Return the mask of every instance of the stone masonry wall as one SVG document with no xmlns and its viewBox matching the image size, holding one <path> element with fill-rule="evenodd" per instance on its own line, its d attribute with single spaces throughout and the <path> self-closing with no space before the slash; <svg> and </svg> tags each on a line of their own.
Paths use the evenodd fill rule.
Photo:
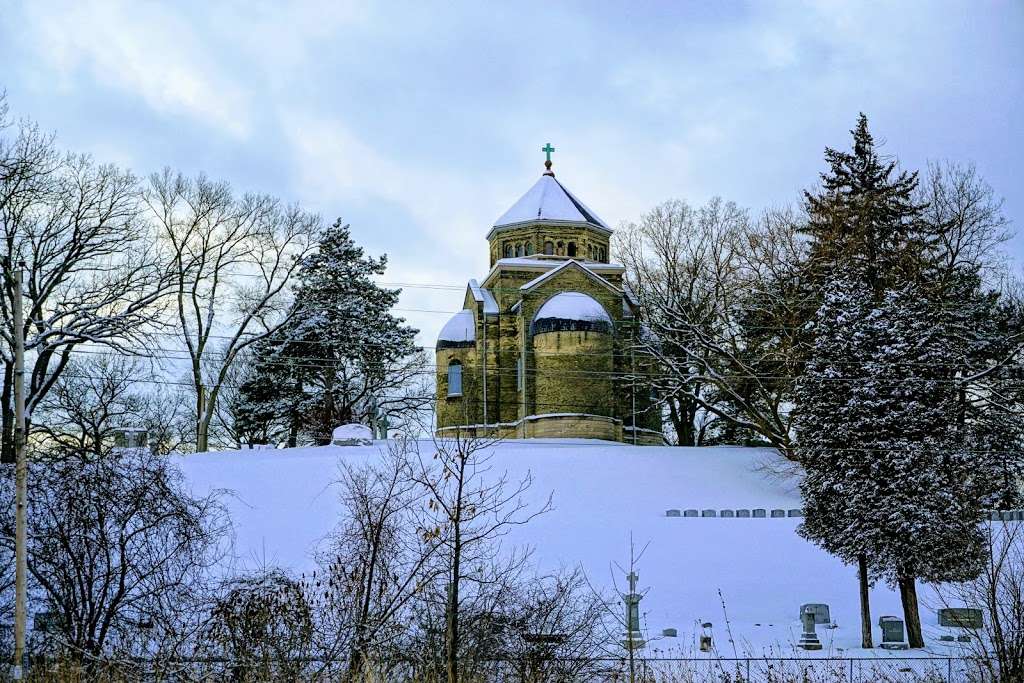
<svg viewBox="0 0 1024 683">
<path fill-rule="evenodd" d="M 538 224 L 528 226 L 499 230 L 490 241 L 490 265 L 493 266 L 498 259 L 503 257 L 505 244 L 512 246 L 512 256 L 516 255 L 515 246 L 520 245 L 529 246 L 529 250 L 523 255 L 544 254 L 544 242 L 551 241 L 556 244 L 562 241 L 563 247 L 562 256 L 568 256 L 567 246 L 570 241 L 576 244 L 577 250 L 575 258 L 583 259 L 590 258 L 597 260 L 596 251 L 599 247 L 604 250 L 604 262 L 608 262 L 609 248 L 609 237 L 593 229 L 579 226 L 566 226 Z"/>
</svg>

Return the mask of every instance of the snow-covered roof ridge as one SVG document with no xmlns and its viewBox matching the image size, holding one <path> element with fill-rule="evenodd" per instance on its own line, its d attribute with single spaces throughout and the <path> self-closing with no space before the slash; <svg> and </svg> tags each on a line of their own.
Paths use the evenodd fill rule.
<svg viewBox="0 0 1024 683">
<path fill-rule="evenodd" d="M 464 309 L 451 317 L 438 334 L 437 348 L 465 345 L 471 345 L 475 343 L 475 320 L 472 309 Z"/>
<path fill-rule="evenodd" d="M 575 260 L 569 259 L 561 265 L 520 286 L 520 291 L 524 292 L 534 288 L 566 269 L 575 267 L 578 268 L 596 282 L 601 284 L 617 294 L 621 292 L 617 288 L 591 269 L 585 264 Z"/>
<path fill-rule="evenodd" d="M 545 174 L 510 208 L 494 223 L 494 228 L 539 221 L 585 223 L 599 227 L 610 232 L 611 228 L 551 175 Z"/>
<path fill-rule="evenodd" d="M 492 293 L 488 290 L 483 288 L 476 279 L 470 279 L 468 285 L 476 302 L 483 304 L 483 312 L 486 314 L 499 314 L 499 309 L 497 303 Z"/>
</svg>

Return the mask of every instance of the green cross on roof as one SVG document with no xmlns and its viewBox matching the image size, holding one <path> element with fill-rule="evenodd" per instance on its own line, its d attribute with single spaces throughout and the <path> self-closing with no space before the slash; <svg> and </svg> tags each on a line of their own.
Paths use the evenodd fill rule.
<svg viewBox="0 0 1024 683">
<path fill-rule="evenodd" d="M 551 153 L 557 150 L 553 147 L 552 147 L 550 143 L 546 143 L 545 147 L 542 148 L 541 151 L 546 153 L 546 161 L 551 163 Z"/>
</svg>

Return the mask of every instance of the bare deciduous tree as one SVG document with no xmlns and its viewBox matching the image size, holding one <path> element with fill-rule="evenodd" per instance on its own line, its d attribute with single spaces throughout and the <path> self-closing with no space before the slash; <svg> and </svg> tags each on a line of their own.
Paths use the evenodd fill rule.
<svg viewBox="0 0 1024 683">
<path fill-rule="evenodd" d="M 461 679 L 459 656 L 463 635 L 461 624 L 465 604 L 476 589 L 500 578 L 507 579 L 525 562 L 525 557 L 509 554 L 511 565 L 499 572 L 505 577 L 489 575 L 485 570 L 496 565 L 501 550 L 500 541 L 513 527 L 523 525 L 551 509 L 551 498 L 533 510 L 523 499 L 532 482 L 530 473 L 516 482 L 494 468 L 493 441 L 460 437 L 435 442 L 433 455 L 428 461 L 420 457 L 413 477 L 425 489 L 428 506 L 420 523 L 425 542 L 437 543 L 446 586 L 444 639 L 445 666 L 448 683 L 458 683 Z"/>
<path fill-rule="evenodd" d="M 178 334 L 188 353 L 196 408 L 196 450 L 209 449 L 209 433 L 222 386 L 239 353 L 251 345 L 274 334 L 288 319 L 286 301 L 287 287 L 305 255 L 313 248 L 321 218 L 262 194 L 236 197 L 226 183 L 215 183 L 202 176 L 193 180 L 167 170 L 152 176 L 144 198 L 151 218 L 156 222 L 172 263 L 174 304 Z"/>
<path fill-rule="evenodd" d="M 63 451 L 56 457 L 38 460 L 32 465 L 29 505 L 33 523 L 29 526 L 28 563 L 36 606 L 45 606 L 58 653 L 91 667 L 104 659 L 139 656 L 155 657 L 181 655 L 181 648 L 194 637 L 208 570 L 221 558 L 228 527 L 227 515 L 216 494 L 198 498 L 187 493 L 181 474 L 168 459 L 141 449 L 96 457 L 91 451 Z M 3 517 L 0 541 L 9 550 L 13 543 L 13 520 L 9 513 Z M 2 510 L 9 510 L 12 491 L 9 480 L 4 481 Z"/>
<path fill-rule="evenodd" d="M 399 440 L 391 445 L 380 462 L 361 466 L 344 466 L 340 483 L 345 517 L 331 538 L 329 551 L 325 556 L 330 593 L 322 593 L 315 603 L 321 610 L 346 623 L 351 636 L 345 644 L 349 676 L 353 681 L 365 673 L 375 660 L 387 659 L 381 654 L 393 650 L 406 625 L 402 618 L 424 584 L 433 580 L 437 570 L 431 562 L 439 546 L 418 533 L 415 514 L 421 502 L 422 489 L 413 477 L 410 442 Z"/>
<path fill-rule="evenodd" d="M 89 341 L 129 355 L 137 353 L 159 315 L 157 307 L 170 284 L 152 233 L 141 215 L 138 180 L 129 173 L 107 165 L 97 165 L 88 157 L 61 154 L 54 146 L 52 137 L 27 122 L 8 135 L 8 123 L 0 118 L 0 239 L 4 243 L 0 258 L 0 358 L 5 370 L 0 400 L 2 419 L 2 456 L 8 461 L 13 454 L 13 335 L 11 310 L 14 269 L 24 262 L 25 338 L 29 372 L 26 393 L 26 412 L 30 426 L 33 414 L 71 360 L 74 349 Z"/>
<path fill-rule="evenodd" d="M 658 360 L 658 392 L 666 400 L 680 446 L 707 443 L 710 420 L 717 420 L 720 440 L 736 440 L 738 431 L 756 435 L 787 453 L 791 447 L 790 420 L 786 404 L 791 388 L 789 354 L 792 342 L 785 306 L 779 309 L 765 305 L 762 296 L 786 303 L 792 281 L 792 266 L 800 252 L 790 217 L 783 212 L 766 214 L 758 224 L 752 225 L 745 211 L 733 204 L 716 198 L 697 210 L 680 201 L 670 201 L 655 208 L 635 224 L 627 226 L 617 244 L 618 254 L 627 267 L 627 280 L 640 300 L 644 321 L 654 334 L 641 336 L 641 348 Z"/>
</svg>

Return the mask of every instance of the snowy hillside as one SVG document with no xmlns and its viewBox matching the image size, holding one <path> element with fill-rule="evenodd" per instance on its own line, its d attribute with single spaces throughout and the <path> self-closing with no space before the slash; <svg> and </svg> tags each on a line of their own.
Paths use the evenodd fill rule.
<svg viewBox="0 0 1024 683">
<path fill-rule="evenodd" d="M 507 543 L 534 545 L 535 559 L 542 570 L 581 564 L 595 585 L 611 586 L 612 563 L 628 564 L 630 533 L 638 547 L 650 544 L 638 567 L 640 588 L 649 589 L 641 605 L 650 637 L 659 636 L 664 628 L 678 628 L 678 637 L 661 639 L 650 647 L 692 655 L 700 622 L 710 621 L 721 656 L 733 655 L 726 636 L 720 589 L 740 655 L 789 648 L 799 637 L 798 609 L 801 603 L 828 602 L 837 630 L 819 628 L 825 656 L 854 648 L 860 643 L 855 569 L 843 565 L 796 535 L 797 518 L 719 518 L 666 517 L 668 509 L 794 509 L 801 504 L 793 483 L 765 473 L 781 464 L 772 450 L 742 448 L 652 448 L 583 440 L 540 441 L 511 441 L 497 445 L 496 467 L 516 478 L 529 471 L 535 480 L 528 495 L 538 507 L 551 493 L 554 509 L 509 535 Z M 336 523 L 339 507 L 335 482 L 341 463 L 359 463 L 376 457 L 382 444 L 373 446 L 234 451 L 183 456 L 183 469 L 197 492 L 212 488 L 232 490 L 229 504 L 236 527 L 236 560 L 240 569 L 277 564 L 298 573 L 313 568 L 311 552 Z M 950 649 L 934 640 L 938 632 L 931 591 L 921 586 L 922 617 L 931 652 L 946 655 Z M 872 592 L 872 616 L 902 615 L 897 594 L 880 585 Z M 420 442 L 420 448 L 429 455 L 430 442 Z"/>
</svg>

